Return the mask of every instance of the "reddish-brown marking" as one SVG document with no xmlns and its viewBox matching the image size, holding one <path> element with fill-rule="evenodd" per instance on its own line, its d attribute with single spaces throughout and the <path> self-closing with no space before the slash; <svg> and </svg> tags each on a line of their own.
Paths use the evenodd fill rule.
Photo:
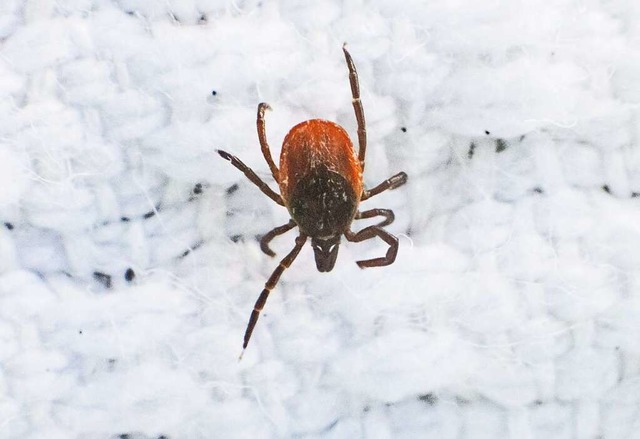
<svg viewBox="0 0 640 439">
<path fill-rule="evenodd" d="M 300 179 L 311 172 L 319 165 L 325 165 L 328 169 L 341 175 L 350 183 L 357 197 L 356 203 L 359 203 L 363 188 L 362 170 L 355 151 L 347 133 L 342 127 L 333 122 L 319 119 L 313 119 L 298 124 L 291 129 L 284 140 L 280 158 L 280 178 L 279 185 L 282 197 L 287 208 L 291 199 L 291 193 Z"/>
</svg>

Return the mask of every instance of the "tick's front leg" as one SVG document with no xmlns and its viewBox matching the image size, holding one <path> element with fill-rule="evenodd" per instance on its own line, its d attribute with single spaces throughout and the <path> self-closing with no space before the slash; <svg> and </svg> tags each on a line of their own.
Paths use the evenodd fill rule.
<svg viewBox="0 0 640 439">
<path fill-rule="evenodd" d="M 260 313 L 264 307 L 271 291 L 277 284 L 282 274 L 292 263 L 298 255 L 307 239 L 306 235 L 299 235 L 296 239 L 294 248 L 283 258 L 265 284 L 264 288 L 255 304 L 248 324 L 245 332 L 243 346 L 243 352 L 249 342 L 253 331 L 258 320 Z"/>
<path fill-rule="evenodd" d="M 277 227 L 273 229 L 263 236 L 260 240 L 260 246 L 262 251 L 266 254 L 272 257 L 275 256 L 275 252 L 270 249 L 269 244 L 273 238 L 283 234 L 297 226 L 294 220 L 290 220 L 287 224 Z"/>
<path fill-rule="evenodd" d="M 356 233 L 349 230 L 345 233 L 346 239 L 351 242 L 361 242 L 375 237 L 379 237 L 390 246 L 389 247 L 384 257 L 375 258 L 367 260 L 362 260 L 356 262 L 360 268 L 365 268 L 391 265 L 396 259 L 399 244 L 398 243 L 398 238 L 378 226 L 375 225 L 367 227 Z"/>
</svg>

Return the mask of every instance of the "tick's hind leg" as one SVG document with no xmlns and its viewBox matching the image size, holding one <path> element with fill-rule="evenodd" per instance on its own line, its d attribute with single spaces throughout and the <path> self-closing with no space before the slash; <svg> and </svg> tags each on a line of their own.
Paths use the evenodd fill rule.
<svg viewBox="0 0 640 439">
<path fill-rule="evenodd" d="M 358 158 L 362 170 L 364 170 L 367 141 L 365 117 L 363 107 L 361 101 L 357 70 L 350 54 L 347 50 L 345 45 L 343 45 L 343 50 L 349 73 L 349 78 L 352 95 L 352 102 L 357 122 L 358 130 L 358 141 L 359 145 L 358 154 Z"/>
<path fill-rule="evenodd" d="M 260 240 L 260 246 L 262 251 L 266 254 L 272 257 L 275 256 L 275 252 L 270 249 L 269 244 L 274 237 L 281 235 L 294 228 L 297 224 L 291 219 L 287 224 L 277 227 L 273 229 L 263 236 Z"/>
<path fill-rule="evenodd" d="M 281 206 L 284 206 L 281 196 L 275 192 L 263 181 L 259 178 L 255 172 L 236 157 L 222 150 L 217 150 L 218 154 L 223 158 L 231 163 L 235 167 L 245 174 L 246 177 L 253 183 L 266 195 Z"/>
<path fill-rule="evenodd" d="M 348 230 L 345 234 L 346 239 L 351 242 L 361 242 L 375 237 L 379 237 L 390 246 L 389 247 L 384 257 L 358 261 L 356 262 L 360 268 L 376 267 L 390 265 L 395 261 L 398 249 L 398 239 L 393 235 L 376 225 L 372 226 L 369 226 L 356 233 Z"/>
<path fill-rule="evenodd" d="M 378 216 L 382 216 L 386 219 L 375 225 L 378 227 L 384 227 L 390 224 L 395 220 L 395 216 L 392 210 L 386 209 L 380 209 L 376 208 L 361 212 L 357 212 L 354 219 L 365 219 L 372 218 Z"/>
<path fill-rule="evenodd" d="M 263 155 L 268 165 L 275 180 L 279 183 L 279 171 L 272 158 L 266 136 L 265 123 L 265 111 L 272 108 L 266 103 L 261 103 L 258 105 L 257 116 L 257 120 L 256 122 L 259 141 Z"/>
<path fill-rule="evenodd" d="M 296 239 L 294 248 L 280 262 L 278 266 L 274 271 L 265 284 L 265 286 L 255 304 L 247 327 L 244 335 L 243 350 L 246 349 L 260 314 L 268 298 L 270 292 L 276 285 L 285 269 L 289 267 L 298 255 L 300 251 L 307 239 L 307 235 L 299 235 Z"/>
<path fill-rule="evenodd" d="M 403 185 L 407 182 L 408 177 L 405 172 L 400 172 L 381 183 L 370 190 L 364 190 L 360 200 L 363 201 L 376 195 L 387 190 L 392 190 L 397 188 Z"/>
</svg>

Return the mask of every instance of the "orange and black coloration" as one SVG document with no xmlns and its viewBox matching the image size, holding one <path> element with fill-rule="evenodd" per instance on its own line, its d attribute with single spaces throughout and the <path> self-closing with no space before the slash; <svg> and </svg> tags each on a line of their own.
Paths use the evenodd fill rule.
<svg viewBox="0 0 640 439">
<path fill-rule="evenodd" d="M 272 159 L 266 137 L 264 115 L 269 106 L 265 103 L 258 104 L 257 131 L 263 155 L 280 189 L 280 195 L 275 192 L 238 158 L 224 151 L 216 151 L 225 159 L 242 172 L 272 200 L 288 209 L 291 219 L 287 224 L 275 228 L 262 237 L 260 244 L 263 252 L 270 256 L 276 256 L 269 246 L 270 240 L 298 226 L 300 232 L 293 249 L 281 261 L 268 280 L 254 307 L 244 337 L 243 350 L 247 346 L 256 323 L 270 292 L 274 288 L 283 272 L 296 258 L 306 241 L 310 237 L 318 272 L 328 272 L 333 270 L 342 234 L 349 242 L 359 242 L 377 237 L 381 238 L 389 247 L 385 256 L 356 262 L 361 268 L 391 265 L 395 260 L 398 248 L 398 239 L 382 228 L 394 221 L 393 211 L 386 209 L 357 210 L 360 202 L 389 189 L 394 189 L 406 183 L 407 173 L 400 172 L 370 190 L 364 189 L 363 180 L 366 146 L 366 133 L 364 113 L 361 102 L 356 68 L 348 51 L 342 46 L 349 73 L 353 106 L 357 120 L 359 149 L 357 155 L 346 131 L 340 126 L 330 121 L 315 119 L 303 122 L 293 127 L 286 136 L 282 147 L 279 170 Z M 378 216 L 385 218 L 380 222 L 356 232 L 350 230 L 352 220 L 370 218 Z"/>
</svg>

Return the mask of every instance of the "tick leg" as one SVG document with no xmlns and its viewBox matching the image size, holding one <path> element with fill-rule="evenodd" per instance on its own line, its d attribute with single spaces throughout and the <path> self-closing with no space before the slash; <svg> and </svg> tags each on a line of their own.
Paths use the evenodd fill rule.
<svg viewBox="0 0 640 439">
<path fill-rule="evenodd" d="M 263 236 L 260 240 L 260 246 L 262 251 L 266 254 L 272 257 L 275 256 L 275 252 L 272 251 L 269 246 L 270 241 L 277 236 L 281 235 L 285 233 L 293 228 L 297 225 L 294 220 L 290 220 L 287 224 L 277 227 L 273 229 Z"/>
<path fill-rule="evenodd" d="M 307 236 L 301 234 L 296 238 L 294 248 L 280 262 L 278 266 L 274 271 L 265 284 L 265 286 L 255 304 L 247 327 L 244 335 L 243 350 L 247 347 L 253 331 L 259 317 L 260 313 L 264 307 L 270 292 L 276 285 L 284 270 L 289 267 L 298 255 L 307 239 Z"/>
<path fill-rule="evenodd" d="M 361 102 L 358 77 L 356 68 L 350 53 L 346 50 L 346 44 L 342 46 L 349 73 L 349 78 L 352 95 L 352 102 L 358 126 L 358 144 L 359 142 L 358 158 L 362 170 L 364 171 L 367 140 L 365 119 L 363 107 Z"/>
<path fill-rule="evenodd" d="M 397 188 L 403 185 L 407 182 L 408 177 L 405 172 L 400 172 L 381 183 L 373 188 L 369 190 L 364 190 L 360 200 L 363 201 L 376 195 L 384 191 L 388 190 L 392 190 Z"/>
<path fill-rule="evenodd" d="M 348 230 L 345 234 L 346 239 L 351 242 L 361 242 L 375 237 L 379 237 L 389 245 L 386 255 L 383 257 L 366 260 L 356 261 L 357 265 L 361 268 L 376 267 L 390 265 L 395 261 L 398 249 L 398 239 L 394 236 L 378 226 L 375 225 L 367 227 L 356 233 Z"/>
<path fill-rule="evenodd" d="M 257 176 L 253 170 L 246 165 L 238 158 L 222 150 L 217 150 L 219 155 L 226 160 L 230 161 L 232 165 L 244 173 L 247 178 L 253 183 L 266 195 L 278 204 L 284 206 L 281 196 L 275 192 L 263 181 Z"/>
<path fill-rule="evenodd" d="M 265 159 L 268 165 L 275 180 L 279 183 L 279 171 L 272 158 L 266 136 L 265 123 L 265 111 L 272 108 L 266 103 L 261 103 L 258 105 L 257 116 L 257 128 L 258 136 L 261 147 L 262 152 Z"/>
<path fill-rule="evenodd" d="M 357 212 L 354 219 L 363 219 L 372 218 L 378 216 L 382 216 L 386 218 L 383 221 L 375 225 L 378 227 L 382 227 L 386 226 L 390 224 L 395 220 L 395 216 L 392 210 L 386 209 L 380 209 L 376 208 L 361 212 Z"/>
</svg>

